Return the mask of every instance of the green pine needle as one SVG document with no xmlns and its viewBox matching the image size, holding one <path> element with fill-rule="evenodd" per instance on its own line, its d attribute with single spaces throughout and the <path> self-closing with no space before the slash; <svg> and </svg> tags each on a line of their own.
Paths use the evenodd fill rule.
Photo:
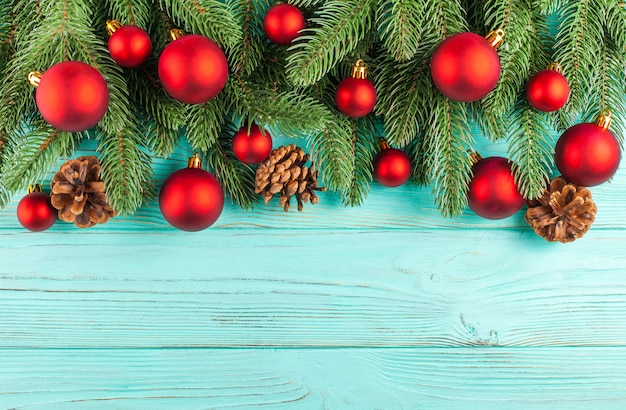
<svg viewBox="0 0 626 410">
<path fill-rule="evenodd" d="M 396 61 L 406 61 L 415 56 L 419 49 L 422 32 L 424 28 L 421 23 L 423 21 L 425 12 L 424 3 L 420 1 L 410 0 L 383 0 L 378 2 L 377 15 L 377 24 L 379 33 L 384 45 Z"/>
</svg>

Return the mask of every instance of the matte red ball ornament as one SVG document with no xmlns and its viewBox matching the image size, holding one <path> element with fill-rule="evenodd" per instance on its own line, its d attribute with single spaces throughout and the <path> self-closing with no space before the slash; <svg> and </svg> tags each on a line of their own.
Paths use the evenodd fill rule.
<svg viewBox="0 0 626 410">
<path fill-rule="evenodd" d="M 45 73 L 33 72 L 28 75 L 32 85 L 37 86 L 36 93 L 36 104 L 43 118 L 54 127 L 62 131 L 73 132 L 84 131 L 93 127 L 99 122 L 107 111 L 109 100 L 109 92 L 106 81 L 99 71 L 86 63 L 75 61 L 68 61 L 54 64 Z"/>
<path fill-rule="evenodd" d="M 263 19 L 263 30 L 269 40 L 278 45 L 290 45 L 294 39 L 298 37 L 299 31 L 305 28 L 305 20 L 301 11 L 295 6 L 288 4 L 276 4 L 269 9 Z"/>
<path fill-rule="evenodd" d="M 51 204 L 50 195 L 41 192 L 41 188 L 38 184 L 36 187 L 29 187 L 29 193 L 21 199 L 17 207 L 17 216 L 18 220 L 23 227 L 31 231 L 36 232 L 43 231 L 51 227 L 57 219 L 58 212 Z"/>
<path fill-rule="evenodd" d="M 495 88 L 500 76 L 500 60 L 496 50 L 502 41 L 504 34 L 503 30 L 499 29 L 489 33 L 485 38 L 477 34 L 468 32 L 453 35 L 444 40 L 434 51 L 431 58 L 431 73 L 433 81 L 442 94 L 453 100 L 461 102 L 470 102 L 478 100 L 484 97 Z"/>
<path fill-rule="evenodd" d="M 527 99 L 531 106 L 540 111 L 547 112 L 555 111 L 563 107 L 569 98 L 570 88 L 566 78 L 562 75 L 562 67 L 557 63 L 551 63 L 548 68 L 533 75 L 529 80 L 526 87 L 526 91 Z"/>
<path fill-rule="evenodd" d="M 175 99 L 184 103 L 191 104 L 204 103 L 214 98 L 225 86 L 228 76 L 228 63 L 225 55 L 218 45 L 208 38 L 200 35 L 184 35 L 177 37 L 182 33 L 173 30 L 173 35 L 176 39 L 165 47 L 160 57 L 158 65 L 158 73 L 161 83 L 168 94 Z"/>
<path fill-rule="evenodd" d="M 489 158 L 480 159 L 473 165 L 472 170 L 473 176 L 468 187 L 468 205 L 470 209 L 480 216 L 487 219 L 500 219 L 508 217 L 520 210 L 524 203 L 524 199 L 518 190 L 512 171 L 511 165 L 506 158 L 498 157 L 487 157 Z"/>
<path fill-rule="evenodd" d="M 162 185 L 159 196 L 159 205 L 162 215 L 169 224 L 181 230 L 193 232 L 202 230 L 212 225 L 219 217 L 222 211 L 224 203 L 224 193 L 218 180 L 211 174 L 201 168 L 201 159 L 195 155 L 189 159 L 188 167 L 175 172 L 166 179 Z"/>
<path fill-rule="evenodd" d="M 135 68 L 141 66 L 146 62 L 152 51 L 152 42 L 150 37 L 146 31 L 139 27 L 134 25 L 130 25 L 122 26 L 117 20 L 109 20 L 106 24 L 106 29 L 109 34 L 108 49 L 112 59 L 119 65 L 126 68 Z"/>
<path fill-rule="evenodd" d="M 412 170 L 412 164 L 407 154 L 399 149 L 391 148 L 385 140 L 381 140 L 380 145 L 381 150 L 376 156 L 373 161 L 374 177 L 381 185 L 388 187 L 396 187 L 405 183 L 410 177 Z"/>
<path fill-rule="evenodd" d="M 610 179 L 615 173 L 619 167 L 621 156 L 620 144 L 615 136 L 608 128 L 611 121 L 611 114 L 609 110 L 605 110 L 597 119 L 595 123 L 583 123 L 572 126 L 561 135 L 555 147 L 555 161 L 558 169 L 566 180 L 573 184 L 586 187 L 600 184 Z"/>
<path fill-rule="evenodd" d="M 362 60 L 358 60 L 353 68 L 352 76 L 341 81 L 338 85 L 335 92 L 335 102 L 338 109 L 344 114 L 353 118 L 360 118 L 372 112 L 376 102 L 376 89 L 369 79 L 367 79 L 367 67 Z"/>
<path fill-rule="evenodd" d="M 235 156 L 238 160 L 247 164 L 258 164 L 265 160 L 270 154 L 272 150 L 272 139 L 270 134 L 266 130 L 262 130 L 257 124 L 252 124 L 248 133 L 248 125 L 245 125 L 234 134 L 232 141 L 232 149 Z"/>
</svg>

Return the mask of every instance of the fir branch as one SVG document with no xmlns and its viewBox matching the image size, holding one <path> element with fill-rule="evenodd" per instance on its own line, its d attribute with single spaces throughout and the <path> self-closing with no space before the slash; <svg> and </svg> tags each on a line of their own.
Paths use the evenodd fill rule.
<svg viewBox="0 0 626 410">
<path fill-rule="evenodd" d="M 186 130 L 186 137 L 191 147 L 195 150 L 205 152 L 215 145 L 219 133 L 222 128 L 224 119 L 226 113 L 224 109 L 223 95 L 221 94 L 215 98 L 203 104 L 194 104 L 189 109 L 189 113 L 188 122 Z"/>
<path fill-rule="evenodd" d="M 353 162 L 353 171 L 350 184 L 340 191 L 341 197 L 344 205 L 353 206 L 360 206 L 370 190 L 369 182 L 372 180 L 372 164 L 374 153 L 377 152 L 377 143 L 379 132 L 369 116 L 353 121 L 352 149 L 353 153 L 351 159 Z"/>
<path fill-rule="evenodd" d="M 142 127 L 145 131 L 146 137 L 146 144 L 153 153 L 160 157 L 165 158 L 169 157 L 174 151 L 178 143 L 182 136 L 180 132 L 171 129 L 162 125 L 152 117 L 148 117 L 142 122 Z"/>
<path fill-rule="evenodd" d="M 318 6 L 324 2 L 324 0 L 293 0 L 289 1 L 289 3 L 297 7 L 302 8 L 308 8 L 316 6 Z"/>
<path fill-rule="evenodd" d="M 626 50 L 626 5 L 610 0 L 605 0 L 606 14 L 606 35 L 616 44 L 618 49 Z"/>
<path fill-rule="evenodd" d="M 103 134 L 97 135 L 99 142 L 97 149 L 99 153 L 102 166 L 101 177 L 105 184 L 108 199 L 113 209 L 122 214 L 131 214 L 144 203 L 145 199 L 151 199 L 154 195 L 154 180 L 150 157 L 146 152 L 139 129 L 127 128 L 112 134 Z"/>
<path fill-rule="evenodd" d="M 144 29 L 148 28 L 151 18 L 150 10 L 153 2 L 149 0 L 108 0 L 108 9 L 110 13 L 110 17 L 119 21 L 123 25 L 135 25 Z"/>
<path fill-rule="evenodd" d="M 232 0 L 232 9 L 242 28 L 242 38 L 232 49 L 231 65 L 235 73 L 243 75 L 248 75 L 261 65 L 265 49 L 264 44 L 268 41 L 262 36 L 263 30 L 263 19 L 262 17 L 270 6 L 269 2 L 265 0 Z"/>
<path fill-rule="evenodd" d="M 330 0 L 323 6 L 311 20 L 315 26 L 310 28 L 306 28 L 291 47 L 292 54 L 288 58 L 287 70 L 290 81 L 297 86 L 310 85 L 318 81 L 332 69 L 335 65 L 356 48 L 365 37 L 366 33 L 372 29 L 375 0 Z"/>
<path fill-rule="evenodd" d="M 423 2 L 412 0 L 383 0 L 378 3 L 377 18 L 377 24 L 379 33 L 385 47 L 397 61 L 405 61 L 411 59 L 417 52 L 419 48 L 422 30 L 424 29 L 422 23 L 425 11 Z"/>
<path fill-rule="evenodd" d="M 533 4 L 531 6 L 536 9 L 540 11 L 543 15 L 549 15 L 557 12 L 563 0 L 533 0 Z"/>
</svg>

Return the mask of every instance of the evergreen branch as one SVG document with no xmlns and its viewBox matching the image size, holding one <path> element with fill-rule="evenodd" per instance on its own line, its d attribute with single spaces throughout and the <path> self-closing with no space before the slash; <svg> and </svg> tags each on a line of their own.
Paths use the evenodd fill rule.
<svg viewBox="0 0 626 410">
<path fill-rule="evenodd" d="M 369 116 L 353 121 L 352 149 L 353 153 L 351 158 L 353 171 L 350 184 L 343 189 L 340 193 L 344 205 L 353 206 L 360 206 L 369 192 L 370 188 L 369 181 L 372 181 L 372 167 L 373 155 L 377 150 L 377 138 L 378 132 L 375 125 Z"/>
<path fill-rule="evenodd" d="M 302 8 L 308 8 L 312 7 L 317 6 L 322 3 L 323 3 L 324 0 L 293 0 L 288 3 L 292 4 L 297 7 Z"/>
<path fill-rule="evenodd" d="M 102 133 L 98 135 L 99 143 L 97 148 L 99 152 L 102 166 L 101 177 L 105 184 L 108 199 L 113 209 L 122 214 L 132 214 L 143 204 L 144 200 L 152 198 L 154 194 L 154 180 L 150 157 L 146 152 L 141 139 L 141 133 L 138 129 L 128 128 L 113 134 Z"/>
<path fill-rule="evenodd" d="M 609 0 L 605 0 L 606 12 L 606 35 L 622 50 L 626 50 L 626 6 L 622 5 L 615 1 Z"/>
<path fill-rule="evenodd" d="M 266 40 L 262 35 L 263 29 L 263 21 L 262 17 L 270 6 L 268 0 L 232 0 L 234 15 L 238 20 L 242 28 L 242 38 L 237 44 L 232 47 L 232 53 L 231 62 L 233 71 L 238 74 L 249 75 L 262 63 Z"/>
<path fill-rule="evenodd" d="M 197 104 L 190 106 L 189 111 L 188 124 L 186 130 L 187 141 L 194 150 L 205 152 L 215 145 L 219 133 L 222 128 L 225 115 L 223 98 L 221 93 L 215 98 L 203 104 Z"/>
<path fill-rule="evenodd" d="M 108 8 L 110 13 L 111 18 L 118 20 L 123 25 L 136 25 L 146 30 L 151 20 L 150 15 L 150 9 L 153 2 L 149 0 L 107 0 L 109 4 Z"/>
<path fill-rule="evenodd" d="M 557 12 L 563 0 L 534 0 L 531 6 L 532 7 L 538 10 L 545 15 L 550 15 Z"/>
<path fill-rule="evenodd" d="M 397 61 L 405 61 L 411 59 L 418 51 L 420 44 L 421 35 L 423 28 L 422 23 L 425 11 L 423 2 L 412 0 L 383 0 L 378 3 L 377 18 L 378 31 L 385 47 Z"/>
<path fill-rule="evenodd" d="M 174 151 L 181 137 L 180 133 L 162 125 L 152 117 L 147 117 L 142 124 L 142 129 L 145 129 L 146 139 L 146 144 L 150 150 L 160 157 L 165 158 L 169 157 Z"/>
<path fill-rule="evenodd" d="M 310 20 L 316 26 L 304 29 L 295 44 L 290 47 L 292 53 L 287 60 L 287 67 L 288 77 L 292 83 L 298 86 L 310 85 L 318 81 L 325 75 L 340 61 L 356 48 L 373 26 L 372 15 L 374 14 L 375 0 L 330 0 L 324 4 L 315 17 Z"/>
</svg>

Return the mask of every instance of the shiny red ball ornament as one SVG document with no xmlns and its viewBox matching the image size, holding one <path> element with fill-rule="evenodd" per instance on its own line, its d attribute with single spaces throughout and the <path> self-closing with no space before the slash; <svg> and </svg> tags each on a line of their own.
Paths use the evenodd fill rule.
<svg viewBox="0 0 626 410">
<path fill-rule="evenodd" d="M 608 128 L 611 121 L 611 111 L 605 110 L 597 119 L 595 123 L 583 123 L 572 126 L 561 135 L 555 147 L 555 161 L 558 169 L 566 180 L 573 184 L 586 187 L 600 184 L 610 179 L 615 173 L 619 167 L 621 156 L 620 144 L 615 136 Z"/>
<path fill-rule="evenodd" d="M 566 78 L 562 75 L 562 67 L 557 63 L 551 63 L 548 68 L 533 75 L 529 80 L 526 87 L 526 93 L 527 99 L 531 106 L 540 111 L 547 112 L 555 111 L 563 107 L 569 98 L 570 88 Z"/>
<path fill-rule="evenodd" d="M 301 11 L 295 6 L 288 4 L 276 4 L 269 9 L 263 19 L 263 30 L 269 40 L 276 44 L 285 46 L 291 44 L 294 39 L 298 37 L 299 31 L 305 28 L 305 20 Z"/>
<path fill-rule="evenodd" d="M 158 66 L 158 74 L 163 87 L 170 96 L 181 102 L 189 104 L 197 104 L 206 102 L 214 98 L 225 86 L 228 76 L 228 63 L 225 55 L 218 45 L 205 36 L 191 34 L 179 37 L 165 47 L 159 59 Z"/>
<path fill-rule="evenodd" d="M 266 130 L 262 130 L 257 124 L 253 124 L 248 133 L 248 127 L 246 124 L 234 134 L 232 141 L 232 151 L 237 159 L 247 164 L 257 164 L 265 160 L 270 154 L 272 150 L 272 139 L 270 134 Z"/>
<path fill-rule="evenodd" d="M 471 102 L 481 99 L 494 89 L 499 79 L 501 67 L 499 58 L 496 49 L 502 41 L 504 33 L 501 29 L 490 32 L 485 38 L 477 34 L 468 32 L 453 35 L 444 40 L 434 51 L 431 58 L 431 76 L 436 86 L 442 94 L 453 100 L 461 102 Z"/>
<path fill-rule="evenodd" d="M 109 91 L 104 77 L 94 68 L 88 64 L 76 61 L 67 61 L 53 65 L 43 74 L 34 72 L 29 75 L 32 84 L 36 86 L 36 104 L 43 118 L 54 127 L 62 131 L 73 132 L 84 131 L 93 127 L 99 122 L 107 111 L 109 100 Z"/>
<path fill-rule="evenodd" d="M 373 84 L 367 78 L 367 67 L 362 60 L 358 60 L 352 70 L 352 76 L 341 81 L 338 85 L 335 92 L 335 102 L 338 109 L 344 114 L 353 118 L 360 118 L 372 112 L 376 102 L 376 90 Z"/>
<path fill-rule="evenodd" d="M 388 187 L 396 187 L 405 183 L 410 177 L 412 170 L 412 164 L 407 154 L 400 150 L 389 146 L 383 139 L 380 143 L 380 151 L 373 160 L 374 178 L 382 185 Z"/>
<path fill-rule="evenodd" d="M 468 187 L 468 205 L 470 209 L 480 216 L 487 219 L 500 219 L 508 217 L 520 210 L 524 203 L 524 199 L 518 190 L 512 171 L 511 165 L 506 158 L 498 157 L 487 157 L 489 158 L 480 159 L 473 165 L 472 170 L 473 176 Z"/>
<path fill-rule="evenodd" d="M 224 203 L 224 193 L 218 180 L 211 174 L 201 168 L 201 159 L 195 154 L 189 161 L 188 167 L 175 172 L 166 179 L 162 185 L 159 196 L 159 205 L 162 215 L 169 224 L 181 230 L 193 232 L 202 230 L 212 225 L 219 217 L 222 211 Z"/>
<path fill-rule="evenodd" d="M 138 26 L 130 25 L 122 26 L 117 20 L 109 20 L 106 25 L 109 34 L 108 49 L 112 59 L 119 65 L 126 68 L 135 68 L 141 66 L 146 62 L 152 51 L 152 42 L 150 37 L 147 32 Z"/>
<path fill-rule="evenodd" d="M 41 187 L 37 186 L 35 190 L 29 189 L 31 192 L 21 199 L 17 207 L 17 216 L 18 220 L 23 227 L 31 231 L 36 232 L 44 231 L 52 226 L 56 222 L 57 218 L 58 212 L 51 204 L 50 196 L 40 191 Z"/>
</svg>

